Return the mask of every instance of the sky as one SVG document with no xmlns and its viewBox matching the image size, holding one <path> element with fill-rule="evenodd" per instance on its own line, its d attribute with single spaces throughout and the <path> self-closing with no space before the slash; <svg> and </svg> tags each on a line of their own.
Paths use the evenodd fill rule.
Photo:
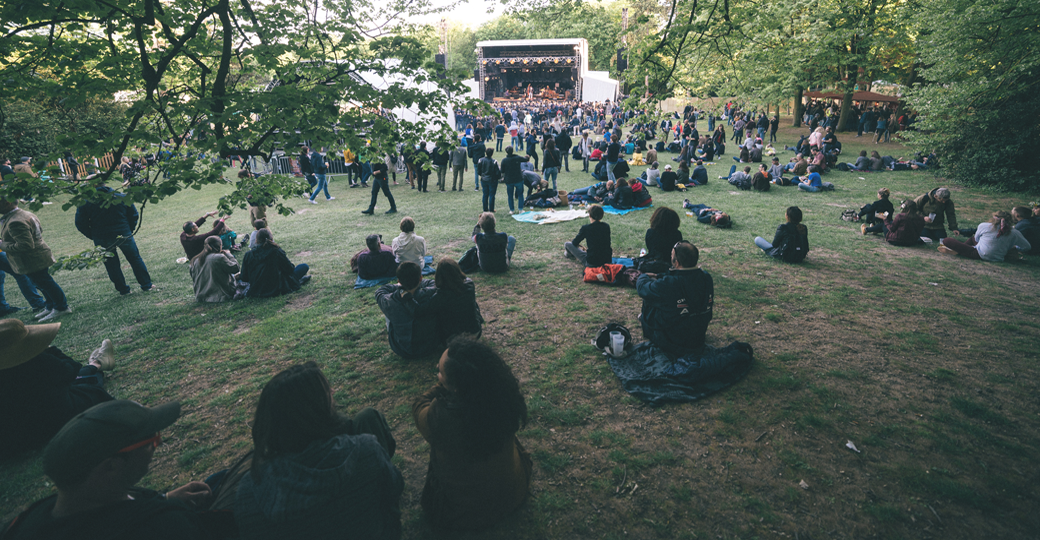
<svg viewBox="0 0 1040 540">
<path fill-rule="evenodd" d="M 456 22 L 475 29 L 481 24 L 491 20 L 502 13 L 503 5 L 497 1 L 485 0 L 469 0 L 459 4 L 450 12 L 424 17 L 417 17 L 411 20 L 421 23 L 437 24 L 442 17 L 451 22 Z M 486 13 L 489 7 L 494 10 L 490 13 Z"/>
</svg>

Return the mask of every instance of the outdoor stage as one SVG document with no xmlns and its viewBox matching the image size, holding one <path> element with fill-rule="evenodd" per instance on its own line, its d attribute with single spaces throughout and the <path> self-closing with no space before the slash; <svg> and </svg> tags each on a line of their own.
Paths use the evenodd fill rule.
<svg viewBox="0 0 1040 540">
<path fill-rule="evenodd" d="M 599 101 L 616 100 L 619 82 L 609 78 L 608 72 L 589 72 L 588 67 L 588 42 L 584 39 L 555 39 L 551 40 L 522 40 L 484 41 L 477 43 L 477 65 L 476 80 L 479 98 L 489 102 L 507 103 L 529 99 Z"/>
</svg>

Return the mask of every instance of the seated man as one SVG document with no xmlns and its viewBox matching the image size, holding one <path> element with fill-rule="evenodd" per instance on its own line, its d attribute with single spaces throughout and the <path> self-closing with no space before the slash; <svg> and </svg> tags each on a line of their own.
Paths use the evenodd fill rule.
<svg viewBox="0 0 1040 540">
<path fill-rule="evenodd" d="M 809 166 L 809 174 L 806 176 L 796 180 L 796 184 L 799 189 L 810 192 L 817 192 L 821 191 L 823 187 L 822 183 L 822 179 L 819 173 L 819 168 L 815 165 Z"/>
<path fill-rule="evenodd" d="M 691 243 L 682 240 L 672 249 L 672 269 L 666 275 L 644 274 L 637 279 L 637 291 L 643 302 L 640 319 L 644 336 L 655 346 L 675 356 L 681 356 L 701 350 L 704 345 L 706 329 L 713 316 L 713 280 L 708 273 L 696 268 L 700 251 Z"/>
<path fill-rule="evenodd" d="M 730 175 L 727 177 L 719 177 L 725 179 L 732 185 L 742 190 L 749 190 L 752 186 L 752 178 L 750 174 L 751 169 L 748 165 L 744 167 L 743 171 L 736 171 L 736 165 L 732 165 L 730 171 Z"/>
<path fill-rule="evenodd" d="M 1019 206 L 1012 209 L 1012 217 L 1016 221 L 1014 228 L 1020 232 L 1031 245 L 1031 249 L 1028 253 L 1034 255 L 1040 254 L 1040 216 L 1035 214 L 1031 215 L 1030 208 L 1023 206 Z"/>
<path fill-rule="evenodd" d="M 199 227 L 205 222 L 207 218 L 216 215 L 217 211 L 212 211 L 193 222 L 186 222 L 183 226 L 183 231 L 180 237 L 181 244 L 185 252 L 186 257 L 190 260 L 203 251 L 205 244 L 205 239 L 211 236 L 219 236 L 223 233 L 224 227 L 224 218 L 218 220 L 213 229 L 205 234 L 199 234 Z"/>
<path fill-rule="evenodd" d="M 701 223 L 707 224 L 721 228 L 728 228 L 732 226 L 732 221 L 729 215 L 722 211 L 702 204 L 693 204 L 686 198 L 683 203 L 683 207 L 691 212 L 697 220 Z"/>
<path fill-rule="evenodd" d="M 568 197 L 571 202 L 584 202 L 593 203 L 602 202 L 614 189 L 614 181 L 597 182 L 596 184 L 575 190 L 569 193 Z"/>
<path fill-rule="evenodd" d="M 87 366 L 82 366 L 51 344 L 60 329 L 60 323 L 25 326 L 19 319 L 0 320 L 0 419 L 0 429 L 4 434 L 4 442 L 0 449 L 0 455 L 6 456 L 41 447 L 74 416 L 95 405 L 113 399 L 103 388 L 103 371 L 111 370 L 115 362 L 112 345 L 107 339 L 91 354 Z"/>
<path fill-rule="evenodd" d="M 211 490 L 204 482 L 192 482 L 164 494 L 134 486 L 148 471 L 148 466 L 161 439 L 159 432 L 173 424 L 180 414 L 180 404 L 175 402 L 149 408 L 129 400 L 116 400 L 99 404 L 72 418 L 48 444 L 43 454 L 43 471 L 57 487 L 57 493 L 35 503 L 4 528 L 4 539 L 37 538 L 129 538 L 140 536 L 143 530 L 149 538 L 172 540 L 224 536 L 235 531 L 230 512 L 214 513 L 206 518 L 189 507 L 205 507 L 211 497 Z"/>
<path fill-rule="evenodd" d="M 703 160 L 696 160 L 696 166 L 690 173 L 690 182 L 695 185 L 699 186 L 708 184 L 708 175 Z"/>
<path fill-rule="evenodd" d="M 588 212 L 590 223 L 581 227 L 580 231 L 572 241 L 565 243 L 565 257 L 575 259 L 586 267 L 599 267 L 612 262 L 612 251 L 609 225 L 601 221 L 605 213 L 602 207 L 594 204 L 589 207 Z M 581 249 L 580 244 L 583 240 L 587 241 L 588 250 Z"/>
<path fill-rule="evenodd" d="M 661 175 L 659 184 L 662 190 L 667 191 L 675 191 L 678 178 L 677 173 L 672 170 L 672 166 L 670 164 L 665 166 L 665 170 Z"/>
<path fill-rule="evenodd" d="M 385 316 L 390 346 L 393 351 L 404 359 L 416 359 L 443 351 L 436 330 L 436 313 L 432 313 L 430 301 L 436 292 L 434 281 L 422 279 L 420 267 L 413 262 L 402 262 L 397 268 L 396 273 L 399 283 L 385 285 L 376 291 L 375 295 L 378 305 Z"/>
<path fill-rule="evenodd" d="M 394 276 L 397 267 L 397 263 L 391 247 L 382 243 L 381 236 L 376 234 L 366 236 L 366 249 L 354 255 L 351 260 L 351 268 L 357 272 L 359 278 L 368 280 Z"/>
</svg>

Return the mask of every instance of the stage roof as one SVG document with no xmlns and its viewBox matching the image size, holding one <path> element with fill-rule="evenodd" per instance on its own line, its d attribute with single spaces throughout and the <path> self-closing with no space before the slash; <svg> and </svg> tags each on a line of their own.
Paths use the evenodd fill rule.
<svg viewBox="0 0 1040 540">
<path fill-rule="evenodd" d="M 476 47 L 506 47 L 529 46 L 547 46 L 570 45 L 576 45 L 585 40 L 582 38 L 574 38 L 570 39 L 547 39 L 525 40 L 504 40 L 482 41 L 476 43 Z"/>
</svg>

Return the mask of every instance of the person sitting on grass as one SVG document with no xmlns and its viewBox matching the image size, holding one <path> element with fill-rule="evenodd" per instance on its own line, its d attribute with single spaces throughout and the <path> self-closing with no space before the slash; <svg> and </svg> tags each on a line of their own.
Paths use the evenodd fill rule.
<svg viewBox="0 0 1040 540">
<path fill-rule="evenodd" d="M 198 302 L 224 302 L 234 299 L 236 292 L 235 274 L 239 271 L 239 265 L 233 254 L 222 246 L 221 240 L 217 237 L 208 237 L 205 243 L 205 249 L 190 262 L 189 269 L 193 282 L 195 297 Z"/>
<path fill-rule="evenodd" d="M 203 482 L 194 481 L 164 494 L 135 486 L 147 473 L 155 451 L 162 440 L 160 432 L 174 423 L 180 414 L 180 403 L 174 402 L 149 408 L 128 400 L 113 400 L 95 405 L 69 420 L 46 446 L 42 459 L 43 472 L 55 485 L 57 493 L 35 503 L 3 528 L 3 537 L 10 540 L 45 538 L 134 538 L 143 536 L 159 539 L 224 538 L 236 531 L 231 512 L 212 513 L 205 517 L 195 509 L 205 508 L 213 496 L 210 488 Z"/>
<path fill-rule="evenodd" d="M 573 240 L 564 244 L 565 256 L 576 260 L 584 266 L 592 268 L 602 266 L 612 261 L 611 235 L 609 225 L 602 222 L 605 212 L 601 206 L 594 204 L 588 208 L 589 224 L 582 226 L 577 235 Z M 587 241 L 588 250 L 582 249 L 579 245 L 583 240 Z"/>
<path fill-rule="evenodd" d="M 780 259 L 786 262 L 802 262 L 809 251 L 807 236 L 807 229 L 802 223 L 802 211 L 797 206 L 791 206 L 785 211 L 786 223 L 778 225 L 772 244 L 761 237 L 756 237 L 753 242 L 771 257 Z"/>
<path fill-rule="evenodd" d="M 698 186 L 706 185 L 708 182 L 708 175 L 703 160 L 696 160 L 696 166 L 690 173 L 689 183 Z"/>
<path fill-rule="evenodd" d="M 395 257 L 391 248 L 382 242 L 381 235 L 371 234 L 366 237 L 366 249 L 359 252 L 351 258 L 351 266 L 353 271 L 357 272 L 359 279 L 370 280 L 394 276 L 397 266 Z"/>
<path fill-rule="evenodd" d="M 509 266 L 516 243 L 515 237 L 496 231 L 496 219 L 494 213 L 484 212 L 479 217 L 473 231 L 472 238 L 476 246 L 480 270 L 489 273 L 500 273 L 508 271 Z"/>
<path fill-rule="evenodd" d="M 488 345 L 464 335 L 452 339 L 438 362 L 437 384 L 417 399 L 411 407 L 417 430 L 430 445 L 430 464 L 420 501 L 424 514 L 437 531 L 484 529 L 500 521 L 519 507 L 528 496 L 533 462 L 515 434 L 527 424 L 528 414 L 524 396 L 508 364 Z"/>
<path fill-rule="evenodd" d="M 707 327 L 712 318 L 713 304 L 713 281 L 710 274 L 698 268 L 699 250 L 689 241 L 679 241 L 671 251 L 672 269 L 663 275 L 646 273 L 639 276 L 636 286 L 638 294 L 643 300 L 639 317 L 644 337 L 656 347 L 674 356 L 683 356 L 703 349 Z"/>
<path fill-rule="evenodd" d="M 753 177 L 751 182 L 752 186 L 755 190 L 760 192 L 769 191 L 771 186 L 770 177 L 766 165 L 759 163 L 759 169 Z"/>
<path fill-rule="evenodd" d="M 483 320 L 476 298 L 474 282 L 465 275 L 457 262 L 449 258 L 445 258 L 438 262 L 435 277 L 436 292 L 431 302 L 430 311 L 436 313 L 438 338 L 442 349 L 452 337 L 461 334 L 469 334 L 475 337 L 481 337 Z"/>
<path fill-rule="evenodd" d="M 397 444 L 382 413 L 367 407 L 350 418 L 337 412 L 331 385 L 314 362 L 307 362 L 279 372 L 264 387 L 260 395 L 252 425 L 253 452 L 224 475 L 217 490 L 218 504 L 227 490 L 242 538 L 262 540 L 292 538 L 337 538 L 349 530 L 349 538 L 398 539 L 401 533 L 400 497 L 404 486 L 402 475 L 391 462 Z"/>
<path fill-rule="evenodd" d="M 817 192 L 822 191 L 823 185 L 819 167 L 816 165 L 811 165 L 809 168 L 809 174 L 796 180 L 796 184 L 799 189 L 809 192 Z"/>
<path fill-rule="evenodd" d="M 921 237 L 925 222 L 913 200 L 904 200 L 901 205 L 901 213 L 893 217 L 889 214 L 872 226 L 862 226 L 861 230 L 865 233 L 882 233 L 888 243 L 897 246 L 913 246 L 923 244 Z"/>
<path fill-rule="evenodd" d="M 1012 215 L 1016 222 L 1015 227 L 1032 246 L 1029 254 L 1035 255 L 1040 254 L 1040 216 L 1035 214 L 1031 215 L 1029 207 L 1019 206 L 1012 209 Z"/>
<path fill-rule="evenodd" d="M 684 239 L 679 229 L 681 222 L 679 214 L 668 207 L 663 206 L 656 209 L 650 219 L 650 227 L 645 234 L 646 254 L 641 257 L 640 271 L 650 260 L 659 263 L 656 267 L 663 267 L 662 271 L 667 269 L 670 263 L 672 246 Z"/>
<path fill-rule="evenodd" d="M 653 161 L 650 167 L 645 171 L 646 177 L 646 182 L 645 182 L 647 186 L 658 186 L 661 175 L 661 171 L 659 169 L 659 164 L 657 161 Z"/>
<path fill-rule="evenodd" d="M 570 202 L 577 202 L 598 203 L 603 201 L 614 189 L 614 181 L 604 181 L 582 188 L 573 191 L 568 194 L 568 198 Z M 670 166 L 665 167 L 670 169 Z"/>
<path fill-rule="evenodd" d="M 624 210 L 633 208 L 634 204 L 633 191 L 626 178 L 618 178 L 616 181 L 616 187 L 612 195 L 604 203 L 618 210 Z"/>
<path fill-rule="evenodd" d="M 405 216 L 401 221 L 399 227 L 402 233 L 392 241 L 392 250 L 398 263 L 411 262 L 422 268 L 425 266 L 426 245 L 423 237 L 418 236 L 414 233 L 415 225 L 413 218 Z"/>
<path fill-rule="evenodd" d="M 752 186 L 752 179 L 750 173 L 751 169 L 750 166 L 745 166 L 742 171 L 736 171 L 737 165 L 732 165 L 728 177 L 720 177 L 720 179 L 725 179 L 732 185 L 742 190 L 750 190 Z"/>
<path fill-rule="evenodd" d="M 310 267 L 306 264 L 293 265 L 282 248 L 273 241 L 273 236 L 269 229 L 262 229 L 257 236 L 257 248 L 246 253 L 242 261 L 239 279 L 249 284 L 245 296 L 252 298 L 264 298 L 277 296 L 297 291 L 310 280 L 311 276 L 307 275 Z"/>
<path fill-rule="evenodd" d="M 732 227 L 732 219 L 728 214 L 718 209 L 701 204 L 693 204 L 686 198 L 683 203 L 683 207 L 691 212 L 700 223 L 706 224 L 720 228 L 728 228 Z"/>
<path fill-rule="evenodd" d="M 924 217 L 926 224 L 922 235 L 938 242 L 947 236 L 946 232 L 947 222 L 949 229 L 954 236 L 960 235 L 957 224 L 955 207 L 948 187 L 939 187 L 919 197 L 914 200 Z"/>
<path fill-rule="evenodd" d="M 1021 252 L 1027 252 L 1031 250 L 1032 246 L 1019 230 L 1013 228 L 1011 215 L 1005 211 L 999 211 L 994 213 L 989 221 L 979 224 L 974 236 L 966 241 L 962 241 L 951 238 L 944 238 L 937 248 L 939 252 L 950 255 L 958 255 L 969 259 L 989 261 L 1003 261 L 1013 247 Z"/>
<path fill-rule="evenodd" d="M 660 186 L 663 191 L 674 191 L 678 182 L 679 177 L 677 173 L 673 171 L 671 165 L 667 164 L 660 178 Z"/>
<path fill-rule="evenodd" d="M 867 150 L 862 150 L 859 155 L 855 163 L 845 163 L 851 171 L 864 171 L 868 172 L 871 171 L 871 160 L 867 156 Z"/>
<path fill-rule="evenodd" d="M 248 239 L 248 245 L 249 249 L 254 249 L 257 247 L 256 238 L 258 231 L 262 229 L 267 228 L 267 223 L 266 218 L 262 218 L 254 221 L 253 223 L 254 231 L 251 232 Z"/>
<path fill-rule="evenodd" d="M 785 171 L 784 167 L 780 165 L 779 158 L 773 157 L 772 160 L 772 164 L 769 170 L 770 183 L 782 186 L 790 185 L 790 181 L 782 177 Z"/>
<path fill-rule="evenodd" d="M 437 315 L 431 309 L 431 301 L 436 291 L 434 281 L 421 278 L 421 268 L 413 262 L 408 261 L 400 264 L 396 271 L 399 284 L 386 284 L 376 291 L 375 298 L 385 318 L 390 347 L 397 354 L 405 359 L 415 359 L 425 357 L 442 350 L 437 337 Z"/>
<path fill-rule="evenodd" d="M 224 226 L 224 218 L 219 219 L 212 230 L 204 234 L 199 234 L 199 226 L 205 223 L 206 219 L 216 215 L 217 211 L 211 211 L 206 214 L 194 222 L 188 221 L 182 226 L 183 231 L 180 237 L 180 241 L 186 257 L 190 260 L 203 251 L 206 238 L 213 236 L 221 236 Z"/>
<path fill-rule="evenodd" d="M 874 229 L 870 226 L 879 224 L 892 216 L 894 209 L 893 205 L 889 199 L 891 191 L 887 188 L 880 188 L 877 193 L 877 200 L 863 206 L 858 214 L 859 218 L 865 222 L 861 226 L 861 232 L 865 235 L 869 233 L 880 233 L 880 229 Z"/>
<path fill-rule="evenodd" d="M 90 356 L 85 367 L 51 345 L 61 327 L 61 323 L 42 324 L 27 326 L 18 319 L 0 320 L 0 413 L 4 418 L 2 425 L 4 442 L 0 447 L 0 456 L 10 457 L 25 451 L 40 448 L 73 417 L 95 405 L 113 399 L 103 388 L 104 372 L 112 369 L 115 363 L 114 350 L 111 341 L 106 339 Z"/>
<path fill-rule="evenodd" d="M 548 181 L 542 179 L 537 186 L 538 192 L 528 194 L 524 201 L 525 206 L 544 208 L 548 208 L 555 207 L 559 201 L 559 192 L 555 189 L 550 187 Z"/>
</svg>

